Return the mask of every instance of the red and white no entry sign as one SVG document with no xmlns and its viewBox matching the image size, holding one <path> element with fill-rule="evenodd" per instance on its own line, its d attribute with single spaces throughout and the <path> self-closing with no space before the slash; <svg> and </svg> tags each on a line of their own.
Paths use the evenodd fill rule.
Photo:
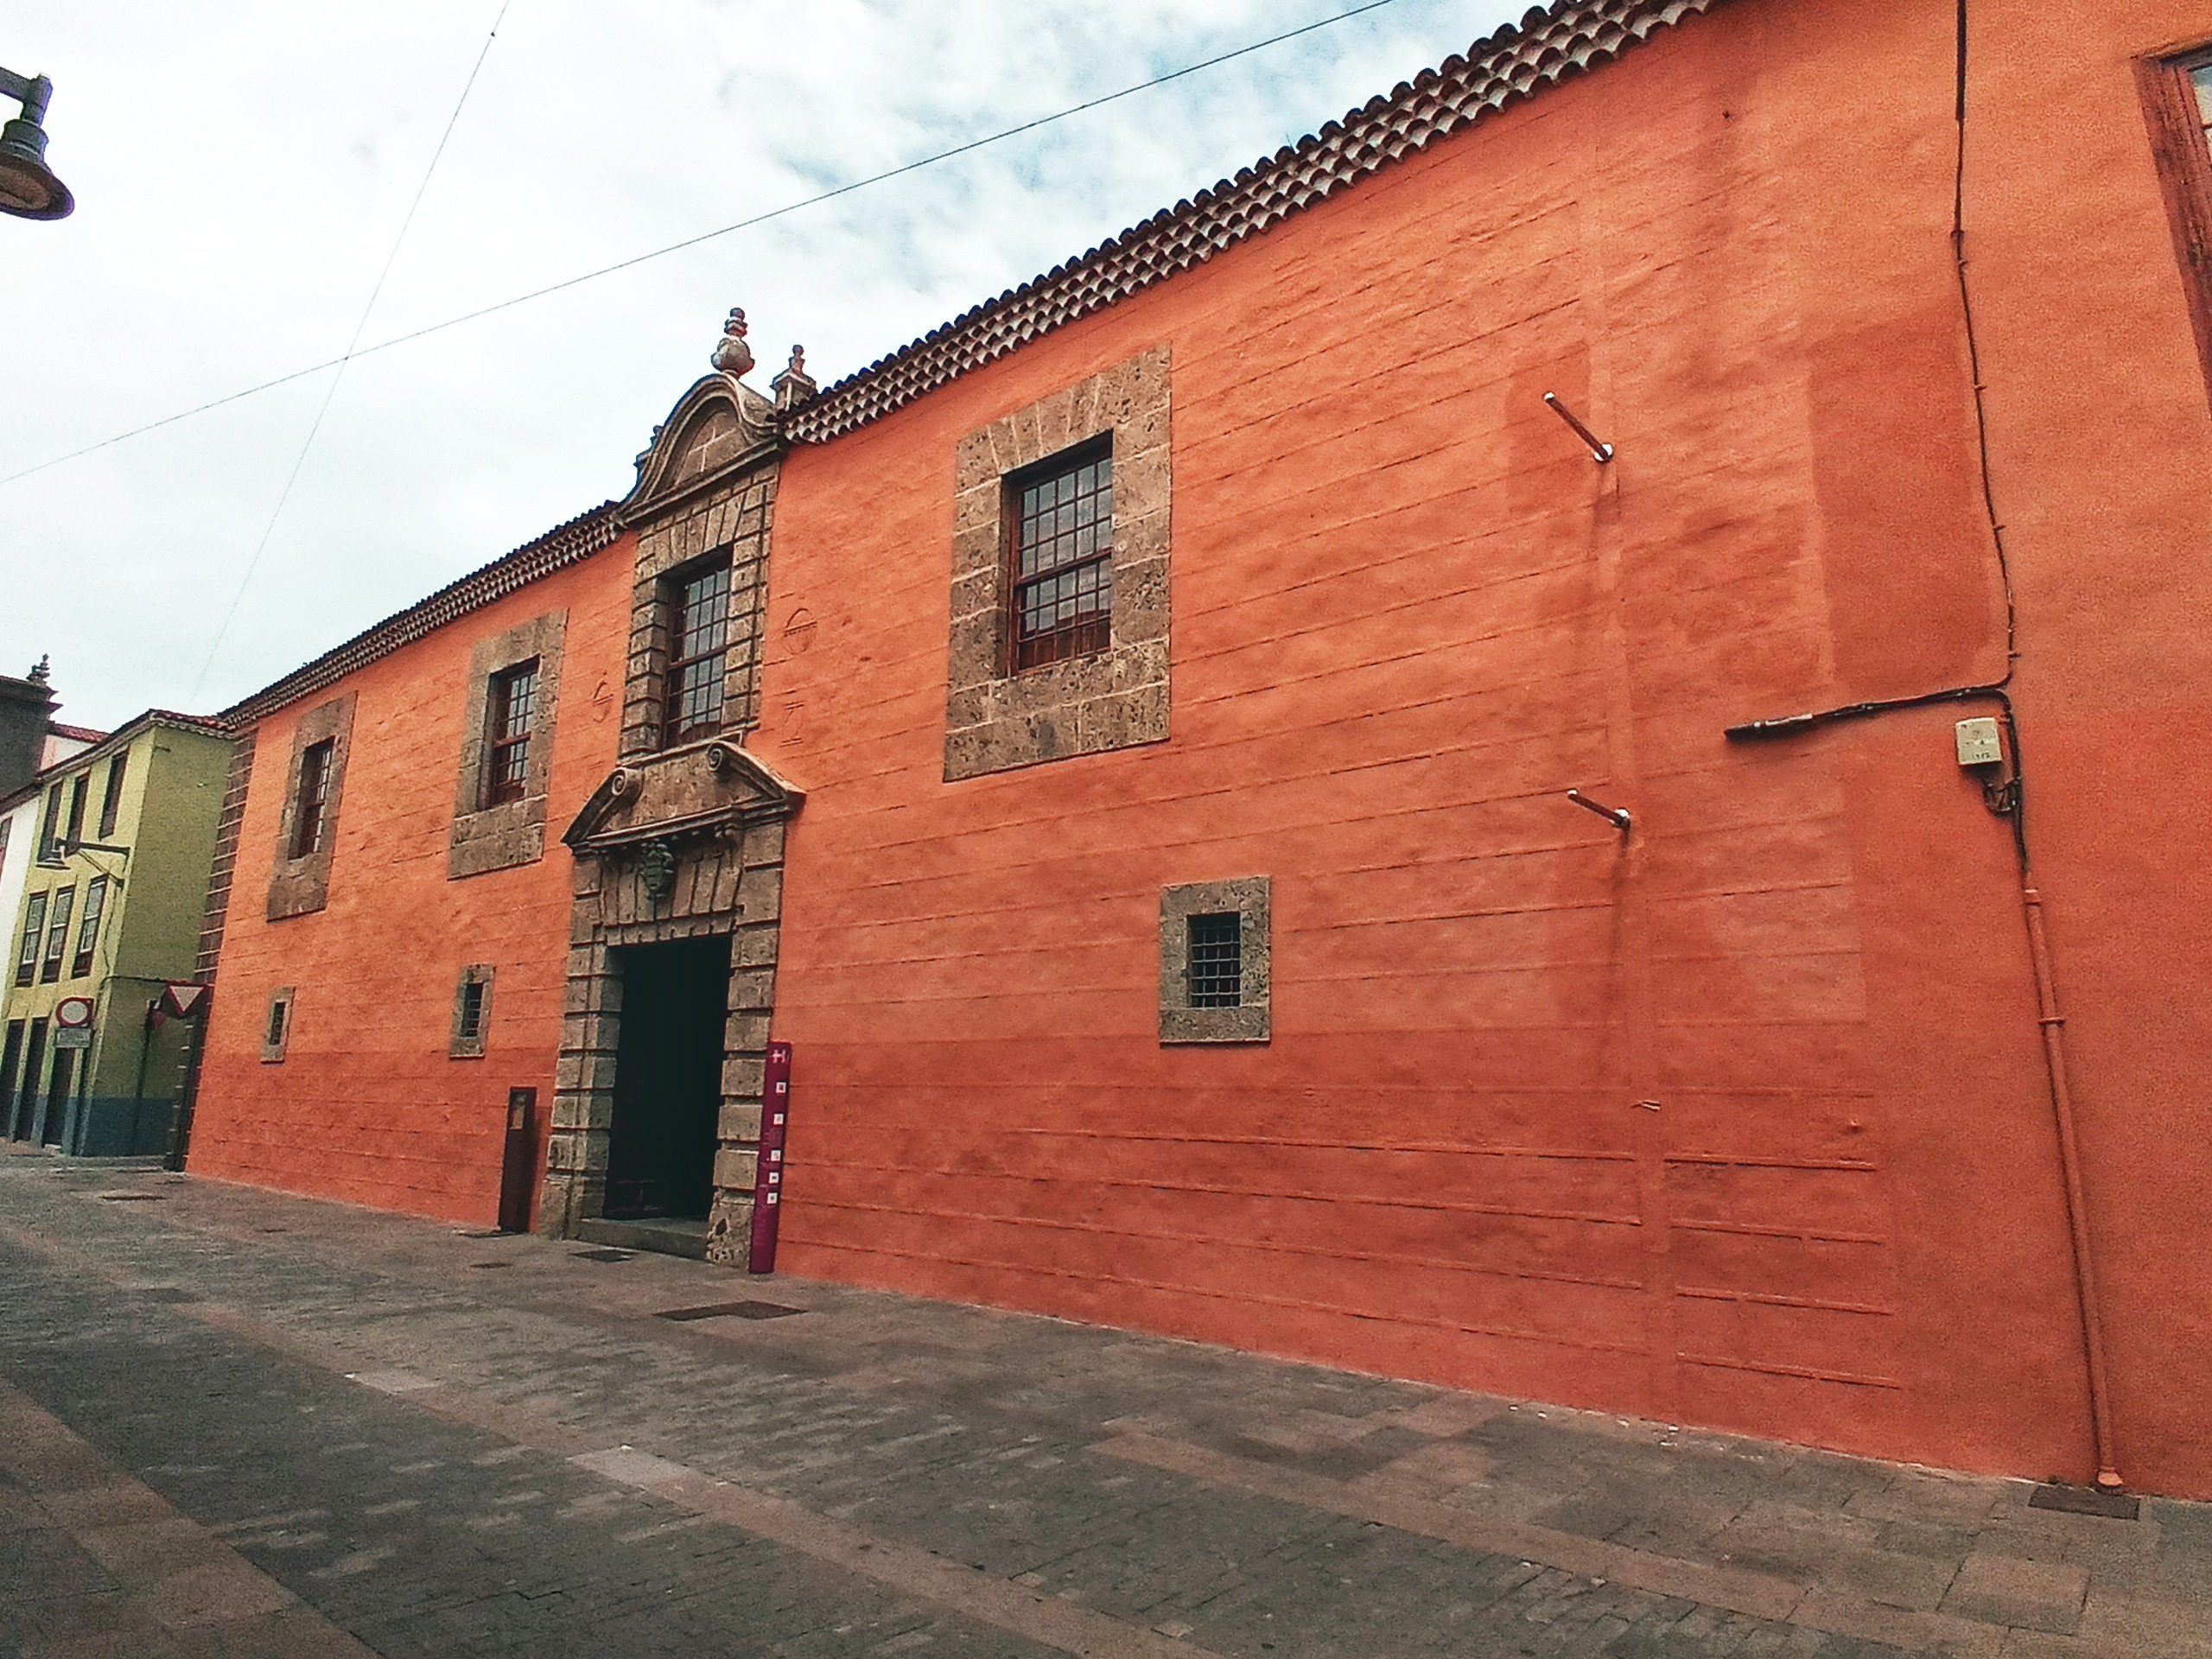
<svg viewBox="0 0 2212 1659">
<path fill-rule="evenodd" d="M 54 1018 L 57 1026 L 66 1030 L 90 1027 L 94 1014 L 94 1004 L 91 999 L 81 996 L 70 996 L 60 999 L 54 1006 Z"/>
</svg>

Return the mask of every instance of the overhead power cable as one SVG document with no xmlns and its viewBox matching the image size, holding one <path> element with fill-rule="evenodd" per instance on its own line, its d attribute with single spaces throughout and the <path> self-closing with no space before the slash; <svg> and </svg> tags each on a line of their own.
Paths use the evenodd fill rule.
<svg viewBox="0 0 2212 1659">
<path fill-rule="evenodd" d="M 1070 106 L 764 212 L 349 352 L 341 356 L 300 368 L 0 476 L 2 486 L 114 445 L 308 377 L 649 263 L 982 149 L 1307 35 L 1329 29 L 1395 3 L 1397 0 L 1365 0 L 1364 3 Z"/>
<path fill-rule="evenodd" d="M 344 353 L 335 361 L 334 372 L 257 543 L 241 575 L 194 685 L 192 698 L 195 703 L 255 572 L 264 554 L 329 410 L 346 366 L 358 353 L 359 343 L 438 166 L 512 0 L 502 1 L 374 282 Z"/>
</svg>

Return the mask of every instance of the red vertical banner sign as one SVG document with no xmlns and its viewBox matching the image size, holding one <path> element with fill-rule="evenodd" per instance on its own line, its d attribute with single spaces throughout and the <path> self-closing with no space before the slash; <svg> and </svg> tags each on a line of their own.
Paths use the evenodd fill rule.
<svg viewBox="0 0 2212 1659">
<path fill-rule="evenodd" d="M 788 1042 L 772 1042 L 767 1049 L 765 1070 L 763 1103 L 750 1243 L 749 1271 L 755 1274 L 770 1274 L 774 1269 L 791 1090 L 792 1049 Z"/>
</svg>

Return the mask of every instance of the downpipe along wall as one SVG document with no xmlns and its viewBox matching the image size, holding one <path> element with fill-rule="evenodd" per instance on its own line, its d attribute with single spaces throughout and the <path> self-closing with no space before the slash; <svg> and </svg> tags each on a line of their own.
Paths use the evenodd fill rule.
<svg viewBox="0 0 2212 1659">
<path fill-rule="evenodd" d="M 1986 397 L 1967 255 L 1966 171 L 1969 107 L 1970 0 L 1957 0 L 1956 141 L 1952 249 L 1968 353 L 1982 497 L 2005 606 L 2006 658 L 2004 675 L 1994 682 L 1750 722 L 1729 728 L 1725 734 L 1732 741 L 1776 741 L 1808 734 L 1834 724 L 1947 703 L 1993 702 L 2000 709 L 2010 760 L 2010 780 L 1985 786 L 1990 810 L 2010 820 L 2019 873 L 2023 917 L 2037 995 L 2040 1046 L 2047 1076 L 2081 1327 L 2098 1487 L 2122 1489 L 2112 1411 L 2104 1323 L 2065 1043 L 2065 1027 L 2045 919 L 2045 904 L 2035 877 L 2026 826 L 2025 765 L 2018 719 L 2010 690 L 2020 654 L 2014 580 L 1994 489 Z"/>
</svg>

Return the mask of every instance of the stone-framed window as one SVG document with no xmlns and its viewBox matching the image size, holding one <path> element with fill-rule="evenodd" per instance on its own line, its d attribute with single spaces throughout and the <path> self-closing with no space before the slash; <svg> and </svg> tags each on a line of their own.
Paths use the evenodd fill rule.
<svg viewBox="0 0 2212 1659">
<path fill-rule="evenodd" d="M 971 433 L 957 448 L 944 779 L 950 782 L 1047 761 L 1166 741 L 1170 730 L 1169 613 L 1171 363 L 1163 346 Z M 1024 651 L 1020 639 L 1018 601 L 1028 597 L 1020 550 L 1030 488 L 1043 480 L 1073 479 L 1076 494 L 1051 505 L 1055 535 L 1062 504 L 1071 524 L 1080 516 L 1083 470 L 1104 458 L 1111 556 L 1094 567 L 1096 597 L 1105 605 L 1104 629 L 1091 626 L 1071 582 L 1065 655 Z M 1050 616 L 1039 613 L 1049 635 L 1062 620 L 1057 591 Z M 1074 563 L 1088 563 L 1070 546 Z"/>
<path fill-rule="evenodd" d="M 666 615 L 668 663 L 663 672 L 663 747 L 673 747 L 695 739 L 720 734 L 723 721 L 728 678 L 732 564 L 728 550 L 723 549 L 662 577 L 662 601 Z"/>
<path fill-rule="evenodd" d="M 466 965 L 461 970 L 456 988 L 448 1054 L 453 1058 L 482 1058 L 486 1052 L 495 969 L 491 964 Z"/>
<path fill-rule="evenodd" d="M 626 762 L 717 736 L 741 735 L 759 723 L 759 649 L 766 598 L 765 567 L 778 472 L 769 465 L 657 514 L 639 529 L 620 755 Z M 695 653 L 693 709 L 686 719 L 677 694 L 680 634 L 678 612 L 686 580 L 711 569 L 728 571 L 717 611 L 700 613 L 702 622 L 718 617 L 722 627 L 719 652 Z M 700 645 L 709 633 L 699 630 L 691 643 Z M 702 712 L 711 702 L 711 718 Z"/>
<path fill-rule="evenodd" d="M 321 911 L 327 903 L 355 705 L 355 695 L 349 691 L 304 714 L 295 726 L 285 801 L 281 813 L 267 906 L 267 919 L 274 921 Z"/>
<path fill-rule="evenodd" d="M 567 617 L 557 610 L 480 641 L 472 650 L 448 860 L 448 879 L 455 880 L 536 862 L 542 858 Z M 518 722 L 518 706 L 527 702 L 526 718 Z"/>
<path fill-rule="evenodd" d="M 296 989 L 286 985 L 271 992 L 264 1026 L 260 1058 L 264 1064 L 280 1063 L 285 1059 L 292 1024 Z"/>
<path fill-rule="evenodd" d="M 1271 880 L 1265 876 L 1164 887 L 1160 902 L 1160 1039 L 1162 1044 L 1265 1044 L 1271 1039 Z"/>
</svg>

